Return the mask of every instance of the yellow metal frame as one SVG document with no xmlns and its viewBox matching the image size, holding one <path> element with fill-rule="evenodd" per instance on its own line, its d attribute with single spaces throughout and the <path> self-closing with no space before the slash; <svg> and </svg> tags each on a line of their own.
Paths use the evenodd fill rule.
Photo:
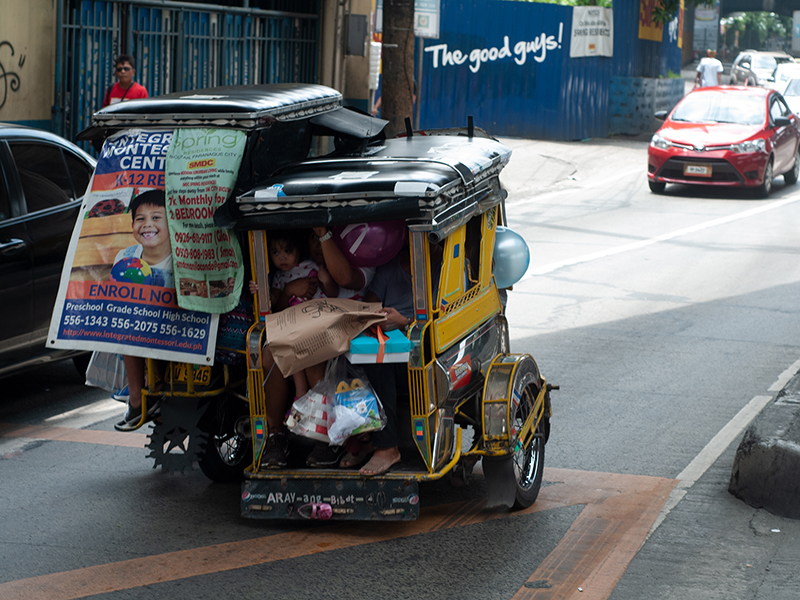
<svg viewBox="0 0 800 600">
<path fill-rule="evenodd" d="M 426 481 L 438 479 L 454 468 L 462 456 L 492 453 L 486 450 L 472 450 L 464 455 L 461 450 L 461 428 L 457 426 L 453 457 L 437 470 L 434 465 L 433 442 L 438 415 L 436 384 L 433 370 L 436 357 L 484 322 L 502 311 L 499 294 L 493 280 L 492 265 L 496 228 L 501 217 L 498 205 L 481 214 L 478 276 L 476 282 L 471 282 L 466 271 L 466 251 L 467 223 L 450 234 L 444 241 L 438 292 L 434 298 L 432 285 L 431 248 L 424 233 L 412 232 L 410 248 L 416 317 L 409 329 L 409 337 L 416 345 L 422 362 L 408 368 L 408 376 L 412 422 L 422 435 L 414 440 L 429 472 L 409 473 L 387 473 L 381 478 Z M 266 426 L 266 411 L 263 385 L 265 375 L 261 367 L 263 320 L 269 312 L 269 289 L 260 285 L 254 308 L 257 321 L 248 336 L 258 336 L 258 351 L 256 360 L 255 343 L 248 345 L 248 392 L 254 437 L 253 462 L 245 471 L 253 479 L 282 477 L 305 478 L 361 478 L 357 471 L 336 471 L 335 475 L 324 471 L 258 471 L 262 449 L 255 442 L 257 425 Z M 268 261 L 258 261 L 255 257 L 266 256 L 266 232 L 250 231 L 249 236 L 252 273 L 257 281 L 265 281 L 268 274 Z M 534 424 L 530 418 L 522 431 L 525 443 L 530 443 L 530 431 Z M 266 295 L 265 301 L 258 302 L 258 295 Z M 424 317 L 419 311 L 424 303 Z M 421 267 L 425 269 L 422 273 L 414 272 Z M 543 404 L 543 395 L 536 402 Z"/>
</svg>

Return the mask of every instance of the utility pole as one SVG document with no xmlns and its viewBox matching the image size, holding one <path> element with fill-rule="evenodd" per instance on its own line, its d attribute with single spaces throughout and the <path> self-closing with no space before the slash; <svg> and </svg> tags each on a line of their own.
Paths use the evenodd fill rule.
<svg viewBox="0 0 800 600">
<path fill-rule="evenodd" d="M 389 136 L 405 130 L 404 118 L 413 119 L 414 73 L 414 31 L 413 27 L 414 11 L 414 0 L 383 0 L 383 31 L 381 89 L 381 114 L 383 118 L 390 121 L 386 131 Z"/>
</svg>

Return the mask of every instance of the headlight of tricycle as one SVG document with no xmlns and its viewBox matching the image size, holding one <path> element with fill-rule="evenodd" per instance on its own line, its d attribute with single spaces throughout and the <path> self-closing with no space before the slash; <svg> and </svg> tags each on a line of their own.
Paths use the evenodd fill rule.
<svg viewBox="0 0 800 600">
<path fill-rule="evenodd" d="M 657 132 L 651 137 L 650 145 L 662 149 L 669 149 L 673 144 L 661 136 Z"/>
<path fill-rule="evenodd" d="M 738 144 L 731 145 L 731 151 L 738 153 L 765 152 L 765 141 L 762 137 L 757 139 L 744 141 Z"/>
<path fill-rule="evenodd" d="M 507 419 L 508 407 L 507 401 L 504 400 L 484 403 L 484 424 L 485 434 L 489 437 L 506 437 L 508 434 L 508 423 Z"/>
</svg>

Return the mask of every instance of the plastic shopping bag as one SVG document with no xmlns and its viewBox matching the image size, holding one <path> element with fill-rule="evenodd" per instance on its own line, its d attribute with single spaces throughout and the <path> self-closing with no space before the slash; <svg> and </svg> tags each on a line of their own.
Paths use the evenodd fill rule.
<svg viewBox="0 0 800 600">
<path fill-rule="evenodd" d="M 295 400 L 291 408 L 285 424 L 288 430 L 298 435 L 326 443 L 330 442 L 328 434 L 328 413 L 331 408 L 332 398 L 325 391 L 327 386 L 324 380 L 303 396 Z"/>
<path fill-rule="evenodd" d="M 90 359 L 86 374 L 86 385 L 101 388 L 112 393 L 118 392 L 127 385 L 127 379 L 125 367 L 122 355 L 113 353 L 94 351 Z"/>
<path fill-rule="evenodd" d="M 341 445 L 349 436 L 382 429 L 386 424 L 386 417 L 381 404 L 371 385 L 362 371 L 348 364 L 346 360 L 337 357 L 337 368 L 332 370 L 336 372 L 336 390 L 333 394 L 333 408 L 329 415 L 331 419 L 328 424 L 328 436 L 332 445 Z"/>
</svg>

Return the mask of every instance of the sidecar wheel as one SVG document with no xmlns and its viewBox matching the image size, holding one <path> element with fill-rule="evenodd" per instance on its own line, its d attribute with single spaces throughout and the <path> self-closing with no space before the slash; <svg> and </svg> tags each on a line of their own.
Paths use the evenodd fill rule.
<svg viewBox="0 0 800 600">
<path fill-rule="evenodd" d="M 201 422 L 200 428 L 207 436 L 205 448 L 197 461 L 201 470 L 212 481 L 223 483 L 238 482 L 244 479 L 244 470 L 252 460 L 252 444 L 249 421 L 249 408 L 246 403 L 234 397 L 222 397 L 212 401 Z"/>
<path fill-rule="evenodd" d="M 529 507 L 535 502 L 541 487 L 544 464 L 545 435 L 547 427 L 545 420 L 546 416 L 537 425 L 536 433 L 527 448 L 515 447 L 510 455 L 499 457 L 484 457 L 482 461 L 484 474 L 489 492 L 487 508 L 505 507 L 517 510 Z M 536 386 L 529 385 L 525 389 L 516 411 L 514 429 L 520 431 L 534 405 L 537 394 Z"/>
<path fill-rule="evenodd" d="M 518 443 L 511 457 L 516 486 L 514 510 L 529 507 L 535 502 L 541 487 L 544 466 L 545 448 L 545 416 L 538 424 L 533 438 L 527 448 L 522 448 Z M 525 388 L 523 395 L 517 407 L 515 417 L 515 430 L 520 431 L 535 403 L 538 391 L 534 386 L 530 385 Z"/>
</svg>

